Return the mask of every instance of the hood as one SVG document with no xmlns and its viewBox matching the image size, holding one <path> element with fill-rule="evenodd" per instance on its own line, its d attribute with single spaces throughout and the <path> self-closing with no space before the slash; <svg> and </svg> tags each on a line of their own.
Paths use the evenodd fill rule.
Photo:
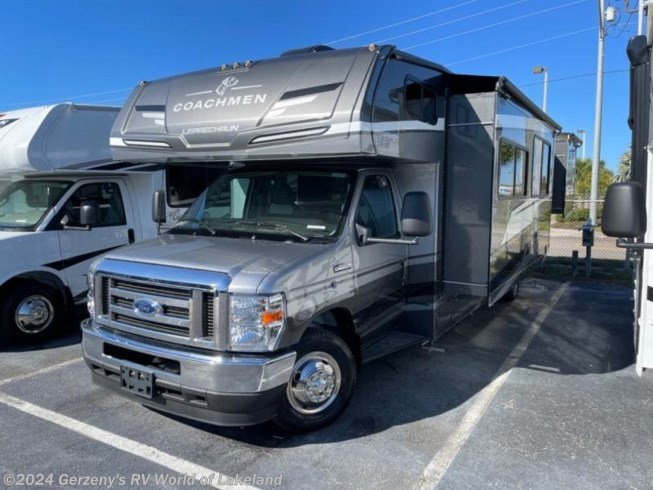
<svg viewBox="0 0 653 490">
<path fill-rule="evenodd" d="M 219 237 L 205 237 L 165 234 L 157 238 L 112 251 L 103 257 L 109 259 L 144 263 L 222 273 L 228 275 L 231 279 L 229 290 L 233 292 L 254 293 L 263 279 L 271 273 L 294 261 L 301 261 L 308 256 L 316 253 L 316 247 L 323 247 L 319 245 L 286 242 L 277 242 L 262 240 L 253 240 Z M 102 269 L 101 262 L 97 268 Z"/>
</svg>

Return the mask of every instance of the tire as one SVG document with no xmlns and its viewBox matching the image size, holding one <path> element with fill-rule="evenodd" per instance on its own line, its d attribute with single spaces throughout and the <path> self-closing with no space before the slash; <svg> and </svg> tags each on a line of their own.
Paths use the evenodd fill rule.
<svg viewBox="0 0 653 490">
<path fill-rule="evenodd" d="M 11 289 L 0 310 L 0 340 L 4 342 L 17 341 L 21 343 L 34 343 L 48 338 L 58 331 L 62 323 L 64 315 L 62 300 L 54 289 L 39 283 L 23 283 Z"/>
<path fill-rule="evenodd" d="M 284 428 L 294 432 L 304 432 L 316 430 L 330 424 L 343 413 L 350 401 L 357 376 L 356 362 L 353 353 L 345 341 L 330 331 L 310 327 L 298 345 L 296 361 L 275 421 Z M 311 379 L 317 384 L 306 386 Z"/>
<path fill-rule="evenodd" d="M 513 301 L 519 297 L 520 289 L 520 283 L 519 281 L 515 281 L 512 286 L 510 290 L 504 295 L 503 299 L 508 302 L 509 302 Z"/>
</svg>

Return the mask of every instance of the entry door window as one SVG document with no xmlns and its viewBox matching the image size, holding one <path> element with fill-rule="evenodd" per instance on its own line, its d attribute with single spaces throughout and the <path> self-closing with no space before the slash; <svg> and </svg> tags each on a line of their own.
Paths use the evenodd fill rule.
<svg viewBox="0 0 653 490">
<path fill-rule="evenodd" d="M 124 207 L 119 186 L 115 183 L 110 182 L 108 183 L 94 183 L 82 185 L 70 198 L 65 205 L 65 212 L 69 219 L 68 225 L 73 226 L 80 226 L 80 211 L 83 204 L 97 203 L 98 214 L 96 227 L 122 226 L 126 225 L 126 219 Z"/>
<path fill-rule="evenodd" d="M 379 238 L 394 238 L 399 236 L 393 195 L 391 185 L 387 176 L 380 175 L 366 177 L 359 202 L 356 219 L 357 223 L 364 226 L 370 230 L 370 237 Z"/>
</svg>

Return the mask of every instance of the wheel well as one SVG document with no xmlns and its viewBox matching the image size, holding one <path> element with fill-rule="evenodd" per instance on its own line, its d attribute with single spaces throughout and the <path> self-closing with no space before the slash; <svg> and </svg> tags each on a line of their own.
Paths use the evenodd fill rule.
<svg viewBox="0 0 653 490">
<path fill-rule="evenodd" d="M 355 330 L 353 318 L 349 312 L 344 309 L 336 308 L 322 313 L 315 318 L 311 323 L 317 327 L 328 330 L 336 334 L 346 342 L 354 355 L 358 367 L 360 368 L 361 364 L 361 351 L 360 338 Z"/>
<path fill-rule="evenodd" d="M 34 272 L 27 272 L 13 278 L 4 283 L 0 288 L 3 297 L 6 297 L 7 292 L 19 285 L 24 285 L 32 283 L 38 283 L 49 287 L 57 293 L 63 304 L 66 309 L 71 308 L 73 303 L 71 293 L 68 287 L 55 275 L 45 272 L 36 271 Z"/>
</svg>

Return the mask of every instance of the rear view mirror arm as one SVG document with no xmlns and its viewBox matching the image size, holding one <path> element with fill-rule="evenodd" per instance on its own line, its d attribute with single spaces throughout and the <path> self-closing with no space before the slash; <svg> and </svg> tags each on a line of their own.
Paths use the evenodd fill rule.
<svg viewBox="0 0 653 490">
<path fill-rule="evenodd" d="M 633 242 L 623 238 L 618 238 L 615 245 L 619 248 L 630 249 L 638 250 L 653 249 L 653 243 L 637 242 Z"/>
</svg>

